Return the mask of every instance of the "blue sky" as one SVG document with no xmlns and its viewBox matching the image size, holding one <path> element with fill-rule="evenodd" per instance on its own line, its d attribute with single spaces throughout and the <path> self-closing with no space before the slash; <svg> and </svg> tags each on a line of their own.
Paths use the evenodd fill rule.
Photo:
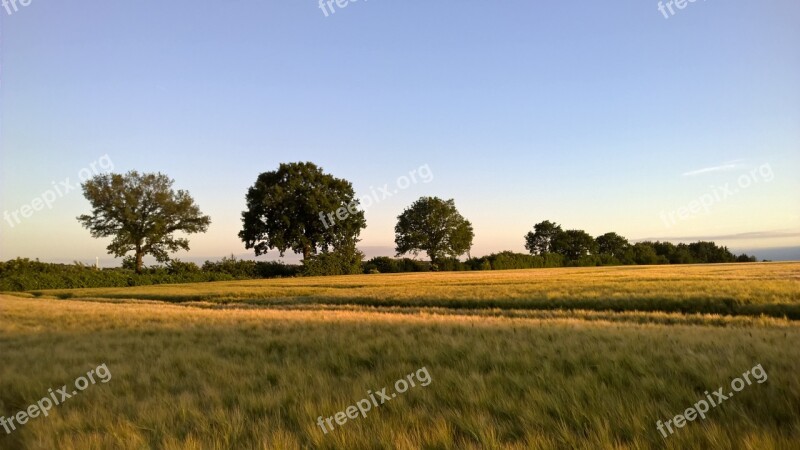
<svg viewBox="0 0 800 450">
<path fill-rule="evenodd" d="M 523 234 L 545 218 L 595 235 L 614 230 L 631 239 L 710 237 L 733 248 L 800 246 L 800 9 L 798 1 L 697 1 L 665 20 L 656 1 L 582 2 L 443 2 L 360 0 L 325 16 L 316 0 L 122 2 L 33 0 L 10 14 L 1 8 L 0 161 L 3 181 L 0 209 L 13 214 L 68 177 L 76 184 L 79 171 L 107 154 L 116 171 L 163 171 L 190 193 L 213 222 L 208 234 L 191 236 L 192 250 L 184 259 L 246 253 L 237 236 L 246 191 L 260 172 L 274 170 L 280 162 L 313 161 L 334 175 L 348 179 L 363 195 L 427 164 L 434 177 L 429 183 L 416 183 L 369 207 L 362 245 L 374 249 L 391 248 L 396 216 L 422 194 L 451 198 L 475 227 L 474 256 L 504 249 L 523 251 Z M 24 219 L 0 221 L 0 260 L 19 256 L 55 260 L 91 260 L 105 256 L 106 241 L 92 239 L 74 218 L 90 209 L 77 189 Z"/>
</svg>

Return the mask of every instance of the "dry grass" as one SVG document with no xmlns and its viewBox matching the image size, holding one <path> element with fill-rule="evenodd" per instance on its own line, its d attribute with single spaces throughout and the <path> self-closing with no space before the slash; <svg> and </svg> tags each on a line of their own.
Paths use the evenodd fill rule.
<svg viewBox="0 0 800 450">
<path fill-rule="evenodd" d="M 798 264 L 521 271 L 496 273 L 396 275 L 224 283 L 78 292 L 75 296 L 107 297 L 92 301 L 0 296 L 0 415 L 8 416 L 104 362 L 113 374 L 110 383 L 96 385 L 6 437 L 0 427 L 0 449 L 226 449 L 239 448 L 288 449 L 311 448 L 329 449 L 746 448 L 796 448 L 800 432 L 800 323 L 780 318 L 681 314 L 670 312 L 556 311 L 508 308 L 457 308 L 393 305 L 375 307 L 339 299 L 366 298 L 426 298 L 490 300 L 504 295 L 518 299 L 543 294 L 589 298 L 597 292 L 680 297 L 713 296 L 714 279 L 723 294 L 756 304 L 797 302 Z M 424 365 L 434 381 L 426 388 L 416 388 L 326 436 L 315 424 L 318 415 L 329 416 Z M 754 384 L 666 440 L 655 430 L 655 421 L 670 418 L 759 362 L 770 376 L 765 384 Z M 119 297 L 149 297 L 142 293 L 204 302 L 169 303 L 112 299 Z M 284 298 L 283 306 L 265 306 L 249 300 L 262 298 Z"/>
</svg>

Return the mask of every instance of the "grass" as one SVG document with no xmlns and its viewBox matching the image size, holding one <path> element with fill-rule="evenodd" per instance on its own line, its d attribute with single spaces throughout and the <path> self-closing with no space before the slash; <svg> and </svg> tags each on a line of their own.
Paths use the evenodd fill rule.
<svg viewBox="0 0 800 450">
<path fill-rule="evenodd" d="M 531 299 L 560 299 L 563 305 L 600 305 L 605 299 L 656 306 L 728 299 L 739 305 L 797 305 L 800 292 L 800 264 L 751 264 L 711 266 L 569 269 L 474 273 L 381 275 L 42 292 L 39 297 L 0 296 L 0 415 L 9 416 L 104 362 L 113 375 L 109 383 L 95 385 L 7 436 L 0 427 L 0 449 L 245 449 L 499 449 L 796 448 L 800 432 L 800 323 L 787 317 L 747 314 L 689 314 L 669 309 L 615 311 L 614 307 L 558 309 Z M 317 416 L 330 416 L 424 365 L 432 378 L 430 386 L 415 388 L 326 435 L 316 426 Z M 692 422 L 664 440 L 654 422 L 671 418 L 759 363 L 769 376 L 764 384 L 753 384 L 709 412 L 705 420 Z"/>
</svg>

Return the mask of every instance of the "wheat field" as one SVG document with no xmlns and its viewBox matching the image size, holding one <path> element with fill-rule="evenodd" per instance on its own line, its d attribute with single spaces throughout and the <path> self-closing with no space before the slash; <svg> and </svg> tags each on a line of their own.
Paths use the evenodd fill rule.
<svg viewBox="0 0 800 450">
<path fill-rule="evenodd" d="M 10 417 L 103 363 L 111 374 L 107 383 L 97 383 L 9 433 L 0 428 L 0 449 L 501 449 L 798 448 L 800 433 L 800 323 L 793 318 L 800 300 L 800 264 L 794 263 L 691 266 L 553 269 L 497 272 L 409 274 L 243 281 L 114 289 L 59 290 L 0 296 L 0 416 Z M 725 387 L 759 363 L 769 379 L 753 384 L 665 438 L 655 423 L 673 418 L 719 387 Z M 423 367 L 429 372 L 431 384 L 414 388 L 326 433 L 317 423 Z"/>
</svg>

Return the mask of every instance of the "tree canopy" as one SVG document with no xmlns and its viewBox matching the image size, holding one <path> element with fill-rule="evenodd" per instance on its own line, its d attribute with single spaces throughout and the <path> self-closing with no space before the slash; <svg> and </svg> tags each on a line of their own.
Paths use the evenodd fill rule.
<svg viewBox="0 0 800 450">
<path fill-rule="evenodd" d="M 534 231 L 527 233 L 526 238 L 525 248 L 529 250 L 532 254 L 541 255 L 554 252 L 552 246 L 553 241 L 558 234 L 562 232 L 561 227 L 557 224 L 545 219 L 545 221 L 538 223 L 534 226 Z"/>
<path fill-rule="evenodd" d="M 210 224 L 210 218 L 202 213 L 188 192 L 183 190 L 173 191 L 172 186 L 175 181 L 160 173 L 139 174 L 136 170 L 123 174 L 104 174 L 93 177 L 82 184 L 83 193 L 92 206 L 92 213 L 76 218 L 97 238 L 114 236 L 107 250 L 118 258 L 134 251 L 136 272 L 141 274 L 144 255 L 150 254 L 160 262 L 169 261 L 169 253 L 189 249 L 189 241 L 185 238 L 174 237 L 176 232 L 191 233 L 205 232 Z"/>
<path fill-rule="evenodd" d="M 607 255 L 620 261 L 622 261 L 628 254 L 630 245 L 627 239 L 614 232 L 609 232 L 597 237 L 596 240 L 599 254 L 603 255 Z"/>
<path fill-rule="evenodd" d="M 361 231 L 366 225 L 363 211 L 359 210 L 351 182 L 325 173 L 321 168 L 310 162 L 282 163 L 277 170 L 261 173 L 246 195 L 247 208 L 242 214 L 243 228 L 238 234 L 247 249 L 254 249 L 256 256 L 267 253 L 269 249 L 277 249 L 282 257 L 287 250 L 302 254 L 305 260 L 318 253 L 340 248 L 349 248 L 355 244 Z"/>
<path fill-rule="evenodd" d="M 597 253 L 597 244 L 592 236 L 582 230 L 567 230 L 558 233 L 553 239 L 551 246 L 553 252 L 563 255 L 567 260 L 577 260 L 585 256 L 593 255 Z"/>
<path fill-rule="evenodd" d="M 465 253 L 471 248 L 474 235 L 472 224 L 458 212 L 453 199 L 445 201 L 437 197 L 422 197 L 415 202 L 400 215 L 395 230 L 396 251 L 398 256 L 411 252 L 416 254 L 422 251 L 426 252 L 433 264 L 442 257 L 456 257 Z"/>
</svg>

